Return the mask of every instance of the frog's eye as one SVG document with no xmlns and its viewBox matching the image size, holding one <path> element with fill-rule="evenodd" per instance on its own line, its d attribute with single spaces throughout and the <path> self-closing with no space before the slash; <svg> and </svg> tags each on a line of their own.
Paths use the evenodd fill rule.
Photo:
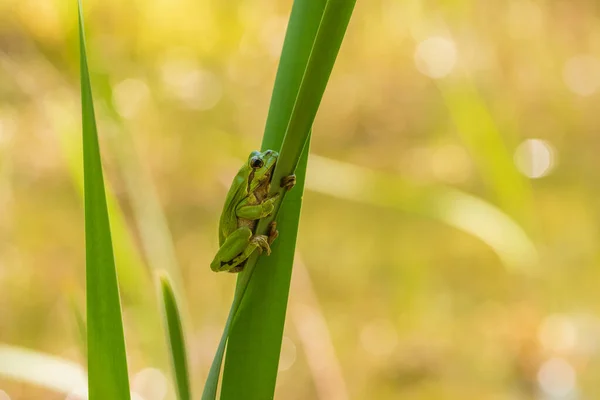
<svg viewBox="0 0 600 400">
<path fill-rule="evenodd" d="M 263 167 L 264 163 L 261 159 L 257 157 L 253 157 L 250 161 L 250 166 L 254 169 L 258 169 Z"/>
</svg>

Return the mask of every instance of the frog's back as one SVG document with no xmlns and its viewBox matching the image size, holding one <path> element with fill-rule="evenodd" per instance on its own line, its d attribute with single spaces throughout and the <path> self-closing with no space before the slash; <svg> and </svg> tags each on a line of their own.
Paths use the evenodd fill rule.
<svg viewBox="0 0 600 400">
<path fill-rule="evenodd" d="M 245 196 L 246 184 L 247 179 L 241 169 L 236 176 L 235 176 L 226 198 L 225 204 L 220 218 L 219 227 L 219 246 L 223 245 L 224 241 L 231 233 L 237 229 L 237 218 L 235 210 L 238 204 L 243 198 Z"/>
</svg>

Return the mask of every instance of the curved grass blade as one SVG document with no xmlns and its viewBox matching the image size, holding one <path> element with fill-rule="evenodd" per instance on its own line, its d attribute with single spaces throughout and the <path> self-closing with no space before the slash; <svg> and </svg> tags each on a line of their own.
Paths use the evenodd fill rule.
<svg viewBox="0 0 600 400">
<path fill-rule="evenodd" d="M 180 313 L 177 300 L 170 280 L 165 271 L 158 274 L 164 315 L 164 320 L 170 351 L 171 360 L 173 371 L 175 377 L 177 394 L 179 400 L 187 400 L 191 399 L 191 394 L 185 341 Z"/>
<path fill-rule="evenodd" d="M 534 243 L 522 227 L 509 216 L 493 205 L 479 198 L 456 189 L 438 185 L 419 186 L 393 174 L 388 174 L 317 156 L 311 154 L 310 161 L 314 168 L 308 173 L 307 188 L 314 191 L 343 199 L 381 206 L 416 214 L 439 221 L 476 237 L 493 249 L 508 270 L 528 274 L 534 272 L 538 264 L 538 253 Z"/>
<path fill-rule="evenodd" d="M 120 301 L 110 230 L 99 146 L 86 53 L 83 16 L 81 1 L 78 1 L 79 23 L 83 144 L 84 174 L 86 255 L 86 295 L 87 317 L 88 373 L 88 391 L 90 400 L 102 400 L 106 399 L 125 400 L 130 399 L 130 393 Z"/>
<path fill-rule="evenodd" d="M 281 178 L 295 172 L 298 184 L 282 204 L 280 212 L 260 221 L 257 228 L 257 232 L 265 232 L 269 223 L 276 218 L 280 235 L 272 247 L 273 255 L 259 258 L 254 268 L 247 268 L 238 279 L 238 286 L 244 276 L 254 273 L 253 279 L 249 280 L 246 294 L 231 327 L 223 378 L 222 399 L 259 399 L 272 398 L 274 392 L 291 277 L 309 147 L 310 131 L 354 7 L 354 0 L 330 0 L 326 2 L 296 2 L 291 16 L 268 119 L 280 122 L 287 121 L 286 125 L 267 124 L 262 148 L 282 149 L 273 177 L 273 182 L 279 182 Z M 322 7 L 323 12 L 303 15 L 298 11 L 304 3 L 316 8 Z M 295 35 L 313 36 L 315 27 L 319 27 L 307 58 L 310 43 L 299 40 Z M 290 102 L 284 105 L 278 101 L 283 97 Z M 282 190 L 273 185 L 275 190 Z"/>
<path fill-rule="evenodd" d="M 438 88 L 454 124 L 463 143 L 470 153 L 485 183 L 494 194 L 498 205 L 529 231 L 533 231 L 531 216 L 532 198 L 532 187 L 516 168 L 510 149 L 515 145 L 514 141 L 517 137 L 514 126 L 507 131 L 501 129 L 486 102 L 477 87 L 472 77 L 465 71 L 457 67 L 459 79 L 437 79 L 433 81 Z M 425 32 L 422 28 L 430 23 L 425 7 L 415 2 L 415 7 L 410 7 L 409 28 L 416 43 L 426 39 Z M 443 21 L 439 28 L 450 29 L 443 27 Z"/>
<path fill-rule="evenodd" d="M 86 388 L 86 378 L 84 369 L 79 365 L 73 362 L 50 355 L 28 349 L 10 345 L 0 344 L 0 376 L 38 386 L 62 393 L 67 394 L 75 390 L 80 390 Z"/>
</svg>

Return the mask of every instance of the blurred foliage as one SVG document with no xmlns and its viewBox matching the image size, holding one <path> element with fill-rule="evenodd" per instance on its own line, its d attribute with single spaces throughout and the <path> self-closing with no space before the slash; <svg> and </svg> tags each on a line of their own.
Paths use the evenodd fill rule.
<svg viewBox="0 0 600 400">
<path fill-rule="evenodd" d="M 422 188 L 450 187 L 476 196 L 510 216 L 534 242 L 540 261 L 529 274 L 508 270 L 494 252 L 474 236 L 448 226 L 433 213 L 416 212 L 422 198 L 408 189 L 399 209 L 329 195 L 306 187 L 298 246 L 317 301 L 307 301 L 306 285 L 293 287 L 276 397 L 286 399 L 334 398 L 324 394 L 336 393 L 338 398 L 419 399 L 534 399 L 545 389 L 550 395 L 566 389 L 583 398 L 600 397 L 600 324 L 598 208 L 600 169 L 597 107 L 600 85 L 600 11 L 595 1 L 419 1 L 375 0 L 358 2 L 313 130 L 312 151 L 317 155 L 389 174 Z M 86 1 L 88 50 L 107 177 L 138 249 L 143 247 L 136 215 L 145 204 L 129 196 L 127 168 L 119 163 L 120 146 L 134 149 L 159 196 L 172 237 L 190 315 L 188 341 L 193 382 L 204 382 L 233 292 L 234 276 L 213 274 L 208 266 L 217 247 L 216 228 L 227 187 L 248 151 L 259 146 L 291 1 L 220 2 L 215 0 L 137 1 Z M 83 300 L 84 276 L 83 209 L 68 147 L 78 146 L 80 123 L 76 3 L 59 0 L 0 0 L 0 225 L 0 342 L 52 354 L 84 364 L 71 298 Z M 167 370 L 156 301 L 151 282 L 133 280 L 122 290 L 126 337 L 133 389 L 144 393 L 148 377 Z M 538 180 L 519 173 L 513 161 L 520 143 L 533 137 L 551 145 L 554 165 Z M 437 57 L 414 58 L 431 37 L 451 38 L 456 47 L 456 63 L 448 75 L 435 79 L 423 73 Z M 0 388 L 13 399 L 61 399 L 65 396 L 0 377 Z M 315 366 L 328 365 L 341 375 L 315 372 Z M 370 185 L 356 178 L 354 190 L 370 190 Z M 528 153 L 534 166 L 547 153 Z M 332 344 L 333 353 L 309 349 Z M 129 263 L 144 262 L 129 254 Z"/>
</svg>

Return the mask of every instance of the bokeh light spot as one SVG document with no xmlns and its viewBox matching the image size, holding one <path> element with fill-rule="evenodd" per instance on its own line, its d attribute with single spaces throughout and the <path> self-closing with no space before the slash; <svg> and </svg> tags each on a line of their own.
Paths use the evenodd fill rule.
<svg viewBox="0 0 600 400">
<path fill-rule="evenodd" d="M 13 137 L 16 130 L 16 122 L 12 116 L 8 115 L 4 116 L 0 113 L 0 146 L 8 143 Z"/>
<path fill-rule="evenodd" d="M 514 158 L 515 163 L 518 169 L 526 176 L 533 179 L 540 178 L 547 175 L 553 168 L 556 162 L 554 149 L 552 147 L 548 142 L 540 139 L 527 139 L 520 144 L 515 151 Z"/>
<path fill-rule="evenodd" d="M 543 14 L 539 5 L 530 0 L 514 0 L 509 5 L 507 18 L 509 35 L 513 38 L 517 39 L 535 36 L 541 32 L 543 27 Z"/>
<path fill-rule="evenodd" d="M 264 47 L 265 47 L 270 55 L 275 59 L 279 58 L 283 44 L 285 36 L 288 21 L 288 17 L 273 17 L 268 19 L 264 22 L 260 33 L 260 37 Z"/>
<path fill-rule="evenodd" d="M 166 397 L 168 388 L 167 384 L 167 380 L 164 374 L 159 370 L 155 368 L 145 368 L 140 371 L 133 377 L 132 388 L 133 391 L 142 398 L 146 400 L 162 400 Z"/>
<path fill-rule="evenodd" d="M 563 73 L 563 79 L 568 88 L 574 93 L 581 96 L 589 96 L 595 93 L 600 87 L 600 59 L 591 55 L 578 55 L 567 60 L 564 66 Z"/>
<path fill-rule="evenodd" d="M 113 90 L 113 99 L 116 108 L 120 115 L 125 118 L 133 118 L 147 99 L 148 99 L 150 91 L 146 83 L 137 79 L 126 79 L 116 84 Z"/>
<path fill-rule="evenodd" d="M 464 148 L 456 145 L 445 145 L 434 150 L 431 159 L 431 167 L 433 175 L 438 179 L 445 182 L 454 184 L 466 182 L 470 174 L 470 162 L 468 154 Z"/>
<path fill-rule="evenodd" d="M 398 339 L 396 330 L 391 321 L 384 319 L 380 319 L 372 322 L 363 327 L 360 336 L 360 340 L 363 347 L 367 352 L 374 356 L 379 357 L 390 355 L 395 349 L 398 343 Z"/>
<path fill-rule="evenodd" d="M 451 39 L 444 37 L 431 37 L 419 43 L 415 52 L 414 58 L 417 69 L 423 74 L 432 78 L 441 78 L 447 76 L 453 69 L 457 60 L 457 52 L 455 43 Z"/>
<path fill-rule="evenodd" d="M 169 60 L 163 64 L 161 70 L 163 82 L 166 90 L 171 96 L 180 100 L 189 108 L 200 110 L 208 110 L 214 107 L 218 103 L 222 96 L 222 89 L 221 84 L 216 75 L 209 71 L 196 67 L 191 61 L 179 60 Z"/>
<path fill-rule="evenodd" d="M 577 328 L 570 318 L 566 316 L 556 314 L 546 317 L 540 326 L 538 335 L 541 344 L 547 351 L 560 352 L 571 351 L 577 346 Z"/>
<path fill-rule="evenodd" d="M 297 351 L 295 343 L 288 337 L 284 336 L 283 338 L 280 358 L 278 370 L 281 371 L 285 371 L 291 368 L 295 362 L 297 355 Z"/>
<path fill-rule="evenodd" d="M 540 387 L 546 394 L 555 398 L 562 398 L 568 395 L 574 391 L 576 386 L 576 373 L 572 366 L 565 360 L 561 358 L 551 358 L 544 363 L 540 368 L 537 375 L 538 383 Z"/>
</svg>

